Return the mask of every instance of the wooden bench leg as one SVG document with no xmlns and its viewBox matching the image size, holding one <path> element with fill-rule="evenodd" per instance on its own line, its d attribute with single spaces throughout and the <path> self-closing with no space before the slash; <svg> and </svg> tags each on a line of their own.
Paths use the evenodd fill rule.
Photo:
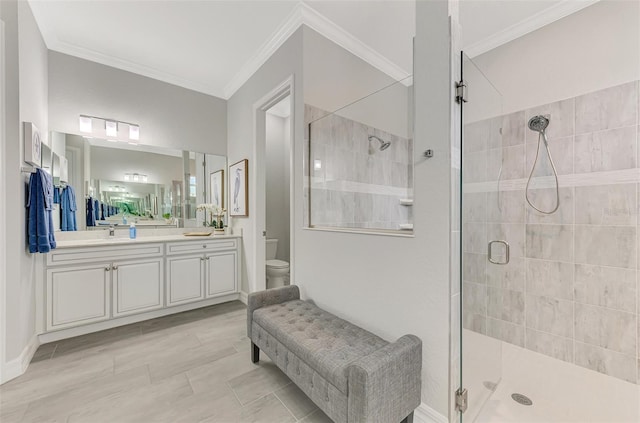
<svg viewBox="0 0 640 423">
<path fill-rule="evenodd" d="M 252 342 L 251 344 L 252 346 L 251 355 L 251 359 L 253 363 L 257 363 L 259 361 L 260 351 L 259 347 Z"/>
<path fill-rule="evenodd" d="M 414 413 L 413 412 L 407 416 L 401 423 L 413 423 L 413 417 Z"/>
</svg>

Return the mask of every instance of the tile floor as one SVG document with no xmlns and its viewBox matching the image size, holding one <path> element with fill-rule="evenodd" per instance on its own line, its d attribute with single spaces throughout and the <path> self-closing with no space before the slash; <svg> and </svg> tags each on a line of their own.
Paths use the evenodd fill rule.
<svg viewBox="0 0 640 423">
<path fill-rule="evenodd" d="M 263 353 L 257 366 L 251 363 L 249 354 L 250 344 L 246 334 L 246 308 L 241 302 L 230 302 L 43 345 L 38 350 L 25 375 L 0 386 L 0 422 L 5 423 L 30 422 L 137 422 L 205 422 L 209 423 L 274 422 L 332 423 Z"/>
</svg>

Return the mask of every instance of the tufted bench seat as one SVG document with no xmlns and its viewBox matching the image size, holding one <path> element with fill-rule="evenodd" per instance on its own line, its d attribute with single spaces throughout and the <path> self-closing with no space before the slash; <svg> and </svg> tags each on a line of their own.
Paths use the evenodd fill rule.
<svg viewBox="0 0 640 423">
<path fill-rule="evenodd" d="M 392 344 L 363 329 L 333 315 L 308 302 L 301 301 L 298 287 L 293 285 L 250 294 L 248 301 L 248 334 L 252 343 L 252 361 L 258 363 L 260 350 L 264 351 L 283 372 L 336 423 L 378 423 L 411 422 L 414 409 L 420 404 L 421 356 L 421 341 L 413 335 L 405 335 Z"/>
</svg>

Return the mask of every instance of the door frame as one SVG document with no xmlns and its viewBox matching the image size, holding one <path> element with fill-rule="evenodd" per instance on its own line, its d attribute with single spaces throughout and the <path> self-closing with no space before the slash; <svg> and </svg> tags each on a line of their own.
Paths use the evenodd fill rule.
<svg viewBox="0 0 640 423">
<path fill-rule="evenodd" d="M 6 309 L 5 305 L 6 297 L 6 236 L 6 179 L 5 175 L 0 175 L 0 281 L 0 385 L 4 382 L 5 369 L 6 325 Z M 6 170 L 4 163 L 6 159 L 5 148 L 6 148 L 5 121 L 5 35 L 5 28 L 4 21 L 0 20 L 0 68 L 3 72 L 0 72 L 0 129 L 0 163 L 3 163 L 2 168 Z"/>
<path fill-rule="evenodd" d="M 295 146 L 295 134 L 294 130 L 296 118 L 295 113 L 294 77 L 293 73 L 270 91 L 253 105 L 254 137 L 253 157 L 255 161 L 254 170 L 250 176 L 253 187 L 251 199 L 254 205 L 255 215 L 253 222 L 254 243 L 253 248 L 253 265 L 255 274 L 253 290 L 249 288 L 251 292 L 260 291 L 266 289 L 266 223 L 266 188 L 265 184 L 266 176 L 266 112 L 273 106 L 288 96 L 290 97 L 290 121 L 289 128 L 290 134 L 289 171 L 290 179 L 289 184 L 290 216 L 289 220 L 290 232 L 290 280 L 295 282 L 294 273 L 295 241 L 295 205 L 294 190 L 296 177 L 294 168 Z"/>
</svg>

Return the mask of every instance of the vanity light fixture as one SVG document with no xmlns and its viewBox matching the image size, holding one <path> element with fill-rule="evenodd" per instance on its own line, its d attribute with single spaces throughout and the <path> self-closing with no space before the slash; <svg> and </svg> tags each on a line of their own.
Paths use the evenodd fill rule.
<svg viewBox="0 0 640 423">
<path fill-rule="evenodd" d="M 114 121 L 105 120 L 105 131 L 107 136 L 110 137 L 117 137 L 118 131 L 118 122 Z"/>
<path fill-rule="evenodd" d="M 80 132 L 89 133 L 93 132 L 92 131 L 92 118 L 89 116 L 80 115 L 79 118 L 79 128 Z"/>
<path fill-rule="evenodd" d="M 127 182 L 131 181 L 132 182 L 136 182 L 147 183 L 148 181 L 148 177 L 146 174 L 132 173 L 125 173 L 124 177 L 124 181 Z"/>
<path fill-rule="evenodd" d="M 139 126 L 130 124 L 129 127 L 129 138 L 132 140 L 139 140 Z"/>
<path fill-rule="evenodd" d="M 97 130 L 97 136 L 102 137 L 105 135 L 112 138 L 118 138 L 119 125 L 127 125 L 129 129 L 128 136 L 123 135 L 123 139 L 119 140 L 126 142 L 129 140 L 138 141 L 140 137 L 140 126 L 137 124 L 116 120 L 112 118 L 104 118 L 95 116 L 83 115 L 79 115 L 79 132 L 93 134 L 93 120 L 104 121 L 104 135 L 102 133 L 101 129 Z M 126 128 L 122 131 L 126 133 Z"/>
</svg>

